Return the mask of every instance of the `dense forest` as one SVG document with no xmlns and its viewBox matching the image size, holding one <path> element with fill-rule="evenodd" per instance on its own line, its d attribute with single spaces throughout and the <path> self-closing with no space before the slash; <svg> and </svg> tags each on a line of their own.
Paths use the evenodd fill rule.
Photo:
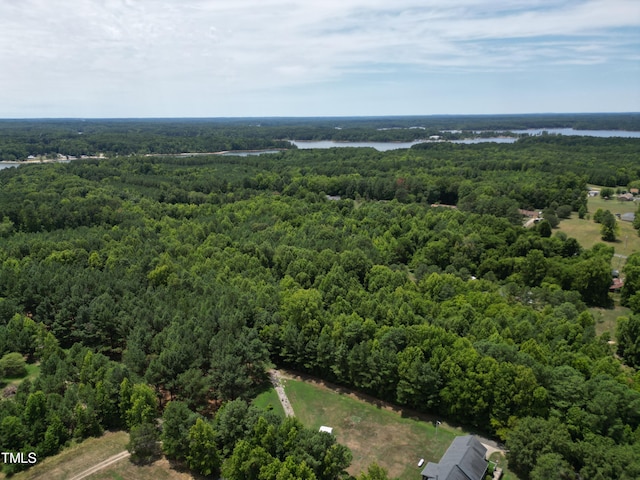
<svg viewBox="0 0 640 480">
<path fill-rule="evenodd" d="M 118 156 L 59 164 L 28 165 L 0 171 L 0 367 L 17 369 L 39 361 L 40 375 L 0 402 L 0 446 L 11 451 L 35 451 L 42 457 L 55 453 L 68 442 L 119 427 L 130 430 L 134 457 L 152 456 L 160 438 L 164 454 L 203 474 L 229 478 L 346 478 L 351 453 L 331 436 L 307 430 L 294 419 L 283 420 L 248 403 L 266 381 L 266 369 L 272 364 L 306 372 L 394 403 L 470 425 L 506 442 L 510 466 L 524 479 L 575 478 L 640 479 L 640 256 L 629 257 L 622 297 L 634 314 L 619 321 L 618 344 L 613 346 L 608 335 L 597 336 L 589 306 L 610 306 L 612 244 L 602 243 L 589 249 L 551 228 L 566 215 L 586 209 L 587 183 L 625 187 L 640 180 L 640 140 L 548 136 L 522 139 L 513 144 L 428 144 L 384 153 L 369 149 L 289 150 L 262 156 Z M 236 133 L 249 147 L 276 146 L 272 136 L 244 136 L 242 125 Z M 520 209 L 544 211 L 545 220 L 528 229 L 523 227 Z"/>
<path fill-rule="evenodd" d="M 296 148 L 289 140 L 314 140 L 404 142 L 427 139 L 432 135 L 451 140 L 456 139 L 502 135 L 513 135 L 507 131 L 531 128 L 559 128 L 625 130 L 640 130 L 640 114 L 580 114 L 510 115 L 382 117 L 274 118 L 206 119 L 122 119 L 0 120 L 0 161 L 26 160 L 29 156 L 54 158 L 60 155 L 75 157 L 104 155 L 159 154 L 174 154 L 188 152 L 215 152 L 219 151 Z"/>
</svg>

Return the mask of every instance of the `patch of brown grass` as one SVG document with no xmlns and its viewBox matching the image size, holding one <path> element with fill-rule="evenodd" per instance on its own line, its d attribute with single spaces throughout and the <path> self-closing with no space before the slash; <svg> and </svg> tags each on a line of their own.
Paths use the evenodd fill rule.
<svg viewBox="0 0 640 480">
<path fill-rule="evenodd" d="M 13 476 L 11 480 L 53 480 L 69 478 L 114 455 L 124 450 L 128 439 L 128 433 L 120 431 L 121 432 L 107 432 L 99 438 L 90 438 L 61 451 L 61 453 L 38 462 L 34 467 Z"/>
<path fill-rule="evenodd" d="M 128 459 L 124 459 L 88 477 L 87 480 L 166 480 L 193 480 L 199 478 L 194 476 L 186 470 L 175 469 L 167 459 L 163 457 L 152 464 L 139 466 L 134 464 Z"/>
<path fill-rule="evenodd" d="M 33 468 L 15 475 L 11 480 L 58 480 L 71 478 L 81 473 L 95 465 L 125 450 L 129 437 L 128 432 L 108 432 L 98 438 L 90 438 L 78 444 L 71 446 L 55 456 L 47 458 L 37 463 Z M 177 468 L 163 457 L 150 465 L 136 465 L 127 457 L 100 470 L 86 477 L 86 480 L 195 480 L 202 478 L 194 475 L 183 469 Z"/>
</svg>

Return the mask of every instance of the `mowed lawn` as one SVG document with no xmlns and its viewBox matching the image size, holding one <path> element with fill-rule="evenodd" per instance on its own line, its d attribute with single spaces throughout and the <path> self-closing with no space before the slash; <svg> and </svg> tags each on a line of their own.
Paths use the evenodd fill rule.
<svg viewBox="0 0 640 480">
<path fill-rule="evenodd" d="M 602 242 L 600 231 L 601 225 L 593 222 L 593 215 L 598 209 L 609 210 L 613 213 L 636 213 L 638 206 L 638 202 L 620 202 L 614 199 L 610 200 L 605 200 L 599 197 L 588 197 L 588 203 L 589 219 L 579 219 L 577 213 L 573 213 L 570 219 L 562 220 L 559 225 L 559 230 L 564 232 L 570 237 L 574 237 L 585 248 L 590 248 L 597 243 L 604 243 L 614 247 L 616 254 L 628 256 L 635 252 L 640 252 L 640 237 L 631 222 L 618 220 L 617 224 L 619 228 L 618 238 L 616 242 Z M 614 257 L 612 268 L 622 268 L 624 260 L 620 258 Z"/>
<path fill-rule="evenodd" d="M 285 414 L 275 389 L 272 387 L 267 390 L 259 394 L 252 402 L 252 404 L 261 409 L 266 410 L 272 410 L 280 416 L 284 418 Z"/>
<path fill-rule="evenodd" d="M 356 398 L 346 393 L 341 393 L 316 384 L 298 380 L 284 379 L 285 390 L 293 407 L 295 414 L 307 427 L 318 429 L 322 425 L 333 427 L 333 432 L 339 442 L 349 447 L 353 455 L 353 460 L 348 473 L 356 476 L 374 462 L 385 468 L 391 476 L 406 480 L 414 480 L 420 477 L 421 468 L 417 467 L 419 459 L 438 462 L 455 436 L 466 434 L 462 429 L 449 426 L 443 423 L 436 429 L 433 422 L 404 417 L 399 413 L 380 404 L 379 406 Z M 507 471 L 504 480 L 516 480 L 518 477 Z M 506 463 L 503 457 L 500 462 L 501 467 Z"/>
</svg>

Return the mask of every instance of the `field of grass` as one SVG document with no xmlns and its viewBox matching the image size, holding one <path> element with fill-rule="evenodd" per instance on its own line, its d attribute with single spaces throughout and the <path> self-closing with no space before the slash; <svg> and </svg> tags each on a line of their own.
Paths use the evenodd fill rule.
<svg viewBox="0 0 640 480">
<path fill-rule="evenodd" d="M 0 382 L 0 387 L 5 387 L 11 385 L 18 385 L 22 383 L 25 379 L 29 379 L 30 381 L 34 381 L 39 374 L 40 370 L 39 362 L 35 364 L 27 364 L 26 367 L 27 372 L 26 376 L 20 377 L 7 377 L 3 378 Z"/>
<path fill-rule="evenodd" d="M 272 387 L 258 395 L 252 402 L 252 404 L 262 409 L 267 410 L 272 410 L 280 416 L 284 418 L 285 414 L 275 389 Z"/>
<path fill-rule="evenodd" d="M 631 222 L 621 221 L 619 219 L 617 223 L 619 228 L 618 240 L 612 243 L 602 242 L 600 232 L 600 224 L 596 224 L 592 219 L 594 213 L 600 208 L 605 210 L 609 210 L 613 213 L 635 213 L 639 205 L 635 202 L 620 202 L 616 200 L 605 200 L 599 197 L 588 197 L 588 203 L 589 219 L 579 219 L 576 213 L 574 212 L 571 219 L 562 220 L 559 226 L 559 230 L 564 232 L 570 237 L 574 237 L 585 248 L 590 248 L 597 243 L 601 242 L 614 247 L 616 254 L 627 256 L 635 252 L 640 252 L 640 238 L 637 231 L 633 227 Z M 624 260 L 615 256 L 612 267 L 618 269 L 623 267 Z"/>
<path fill-rule="evenodd" d="M 120 431 L 118 432 L 108 432 L 98 438 L 91 438 L 65 449 L 56 456 L 46 458 L 38 462 L 33 468 L 10 477 L 13 480 L 49 480 L 68 479 L 113 456 L 125 450 L 128 439 L 128 433 Z M 122 480 L 126 479 L 147 480 L 193 480 L 197 478 L 189 474 L 172 469 L 168 461 L 163 458 L 149 465 L 139 466 L 132 463 L 128 458 L 124 458 L 85 478 L 89 480 Z M 0 474 L 0 479 L 5 479 L 4 475 Z"/>
<path fill-rule="evenodd" d="M 86 480 L 127 480 L 131 479 L 140 480 L 193 480 L 199 478 L 185 471 L 179 471 L 172 468 L 169 461 L 163 458 L 151 464 L 139 466 L 134 464 L 127 459 L 124 459 L 92 475 L 86 477 Z"/>
<path fill-rule="evenodd" d="M 597 308 L 595 307 L 590 309 L 596 321 L 595 328 L 597 336 L 605 332 L 609 332 L 612 340 L 615 340 L 615 334 L 617 323 L 617 318 L 621 316 L 626 316 L 631 314 L 631 310 L 625 307 L 619 306 L 616 301 L 616 305 L 611 309 Z"/>
<path fill-rule="evenodd" d="M 11 480 L 48 480 L 70 478 L 92 466 L 124 450 L 129 436 L 126 432 L 108 432 L 98 438 L 89 438 L 64 450 L 56 456 L 46 458 L 27 471 L 21 472 L 13 476 Z"/>
<path fill-rule="evenodd" d="M 559 230 L 567 234 L 567 236 L 576 238 L 584 248 L 591 248 L 597 243 L 604 243 L 614 248 L 616 256 L 612 259 L 612 269 L 623 270 L 626 258 L 633 253 L 640 252 L 640 238 L 637 231 L 633 227 L 632 223 L 618 220 L 617 224 L 619 228 L 618 238 L 617 242 L 603 242 L 600 233 L 600 225 L 592 221 L 593 215 L 599 208 L 620 214 L 633 212 L 637 211 L 638 206 L 637 202 L 620 202 L 614 199 L 606 200 L 598 196 L 588 198 L 589 219 L 579 219 L 574 211 L 571 219 L 561 220 Z M 611 334 L 611 339 L 615 340 L 616 321 L 618 317 L 628 315 L 630 310 L 619 305 L 619 295 L 614 295 L 615 307 L 610 309 L 596 308 L 590 309 L 596 320 L 596 333 L 600 335 L 607 331 Z M 589 186 L 597 189 L 601 188 L 597 186 Z"/>
<path fill-rule="evenodd" d="M 414 480 L 420 477 L 421 468 L 417 466 L 419 460 L 438 462 L 455 436 L 466 434 L 465 430 L 447 425 L 443 422 L 436 430 L 433 421 L 406 416 L 385 406 L 380 401 L 375 404 L 359 399 L 349 394 L 304 381 L 288 379 L 284 381 L 285 389 L 297 417 L 308 427 L 317 429 L 322 425 L 333 427 L 333 432 L 339 442 L 349 447 L 353 454 L 353 460 L 348 472 L 354 476 L 366 470 L 369 464 L 376 462 L 387 470 L 391 476 L 404 480 Z M 515 475 L 505 470 L 504 480 L 518 480 Z M 505 468 L 506 462 L 504 457 L 500 456 L 499 465 Z"/>
</svg>

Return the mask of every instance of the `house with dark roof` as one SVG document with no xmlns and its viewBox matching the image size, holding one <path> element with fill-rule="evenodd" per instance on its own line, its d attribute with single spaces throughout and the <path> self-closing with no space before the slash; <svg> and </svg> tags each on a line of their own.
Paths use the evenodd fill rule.
<svg viewBox="0 0 640 480">
<path fill-rule="evenodd" d="M 430 462 L 426 465 L 421 474 L 423 480 L 483 480 L 487 472 L 488 464 L 486 457 L 487 450 L 476 437 L 469 435 L 456 437 L 451 444 L 441 459 L 439 463 Z"/>
</svg>

